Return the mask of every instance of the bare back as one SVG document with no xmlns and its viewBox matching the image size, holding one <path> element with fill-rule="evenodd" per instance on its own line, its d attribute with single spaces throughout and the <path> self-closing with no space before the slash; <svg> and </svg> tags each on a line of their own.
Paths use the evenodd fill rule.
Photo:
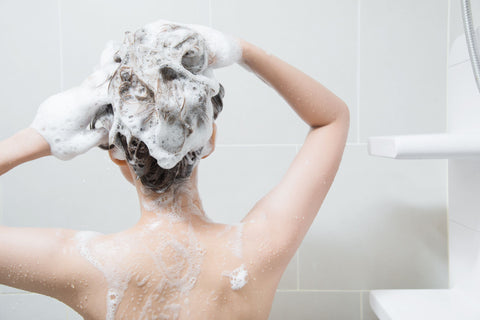
<svg viewBox="0 0 480 320">
<path fill-rule="evenodd" d="M 71 255 L 69 262 L 78 265 L 79 279 L 83 279 L 75 299 L 65 302 L 87 319 L 232 319 L 267 319 L 278 282 L 285 268 L 278 265 L 270 255 L 275 255 L 266 241 L 258 242 L 258 237 L 250 237 L 256 224 L 247 222 L 233 226 L 210 223 L 196 224 L 159 220 L 155 222 L 112 235 L 104 235 L 83 231 L 73 234 L 69 244 Z"/>
</svg>

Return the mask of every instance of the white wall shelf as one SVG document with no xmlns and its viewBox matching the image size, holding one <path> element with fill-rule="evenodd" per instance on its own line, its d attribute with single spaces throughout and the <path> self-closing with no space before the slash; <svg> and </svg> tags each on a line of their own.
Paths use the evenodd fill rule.
<svg viewBox="0 0 480 320">
<path fill-rule="evenodd" d="M 378 317 L 383 320 L 424 320 L 428 319 L 443 320 L 476 320 L 480 319 L 480 306 L 477 300 L 472 299 L 469 295 L 466 295 L 461 291 L 450 289 L 441 289 L 437 290 L 374 290 L 370 292 L 370 305 Z"/>
<path fill-rule="evenodd" d="M 444 159 L 457 158 L 480 157 L 480 134 L 475 134 L 441 133 L 439 134 L 405 135 L 391 136 L 377 136 L 368 138 L 368 151 L 370 155 L 398 159 Z"/>
</svg>

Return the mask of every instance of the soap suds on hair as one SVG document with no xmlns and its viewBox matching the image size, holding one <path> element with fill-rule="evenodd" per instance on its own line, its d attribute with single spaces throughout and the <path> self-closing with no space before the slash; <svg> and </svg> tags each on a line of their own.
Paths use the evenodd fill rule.
<svg viewBox="0 0 480 320">
<path fill-rule="evenodd" d="M 248 281 L 248 272 L 245 267 L 243 263 L 241 266 L 237 268 L 230 272 L 224 272 L 222 275 L 229 278 L 230 279 L 231 289 L 234 290 L 238 290 L 244 287 Z"/>
<path fill-rule="evenodd" d="M 175 24 L 167 24 L 151 23 L 133 33 L 126 33 L 125 41 L 118 51 L 116 57 L 120 63 L 118 68 L 110 83 L 109 90 L 113 107 L 113 116 L 107 121 L 99 119 L 98 126 L 109 129 L 109 143 L 115 146 L 114 156 L 122 160 L 126 157 L 117 138 L 118 133 L 126 137 L 127 143 L 133 136 L 143 141 L 148 148 L 151 156 L 157 160 L 159 166 L 165 169 L 171 169 L 191 151 L 201 150 L 200 158 L 211 150 L 209 140 L 212 134 L 213 112 L 211 98 L 219 92 L 220 85 L 213 75 L 213 71 L 208 66 L 208 50 L 204 39 L 200 34 L 186 26 Z"/>
</svg>

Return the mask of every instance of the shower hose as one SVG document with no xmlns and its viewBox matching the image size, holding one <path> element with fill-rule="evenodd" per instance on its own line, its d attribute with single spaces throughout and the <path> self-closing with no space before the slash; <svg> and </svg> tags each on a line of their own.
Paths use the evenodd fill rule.
<svg viewBox="0 0 480 320">
<path fill-rule="evenodd" d="M 480 66 L 478 50 L 476 34 L 475 33 L 474 27 L 471 10 L 470 0 L 461 0 L 461 4 L 463 17 L 463 23 L 466 40 L 467 45 L 474 76 L 476 82 L 477 88 L 480 93 Z"/>
</svg>

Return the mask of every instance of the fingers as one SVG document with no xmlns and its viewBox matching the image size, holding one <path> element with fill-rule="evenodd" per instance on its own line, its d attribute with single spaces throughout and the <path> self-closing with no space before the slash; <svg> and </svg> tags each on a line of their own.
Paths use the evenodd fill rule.
<svg viewBox="0 0 480 320">
<path fill-rule="evenodd" d="M 90 130 L 86 129 L 84 131 L 76 133 L 72 135 L 67 135 L 60 138 L 57 134 L 55 139 L 44 137 L 50 146 L 51 154 L 57 158 L 63 160 L 69 160 L 80 154 L 82 154 L 93 148 L 102 144 L 108 145 L 108 131 L 104 128 Z"/>
<path fill-rule="evenodd" d="M 120 63 L 115 61 L 115 55 L 119 50 L 121 46 L 121 43 L 114 41 L 108 41 L 106 44 L 104 49 L 101 54 L 100 63 L 94 68 L 94 72 L 83 81 L 82 86 L 88 86 L 93 88 L 102 86 L 106 82 L 112 78 Z"/>
<path fill-rule="evenodd" d="M 110 40 L 112 41 L 108 41 L 104 49 L 101 54 L 100 63 L 100 67 L 102 67 L 115 63 L 114 58 L 115 55 L 118 51 L 120 49 L 121 43 L 114 41 Z"/>
<path fill-rule="evenodd" d="M 182 25 L 179 23 L 177 23 L 167 20 L 160 19 L 156 21 L 148 24 L 143 27 L 147 30 L 157 30 L 157 31 L 161 30 L 162 26 L 169 24 Z"/>
<path fill-rule="evenodd" d="M 88 118 L 92 118 L 101 107 L 105 105 L 111 104 L 111 98 L 108 91 L 110 81 L 117 70 L 118 64 L 109 64 L 96 71 L 87 78 L 82 85 L 83 88 L 82 93 L 87 99 L 87 105 L 85 111 L 85 116 Z"/>
<path fill-rule="evenodd" d="M 206 26 L 200 25 L 187 25 L 201 35 L 202 35 L 210 52 L 213 57 L 209 61 L 209 66 L 213 68 L 219 68 L 228 66 L 239 61 L 242 56 L 242 49 L 239 40 L 232 36 Z"/>
<path fill-rule="evenodd" d="M 76 137 L 75 142 L 78 146 L 78 154 L 84 153 L 93 148 L 98 146 L 102 144 L 108 144 L 108 131 L 103 128 L 94 129 L 85 131 L 83 133 Z"/>
<path fill-rule="evenodd" d="M 113 76 L 119 65 L 120 64 L 114 63 L 110 63 L 101 67 L 88 76 L 82 83 L 82 86 L 86 86 L 92 88 L 100 87 L 101 86 L 110 80 Z"/>
</svg>

